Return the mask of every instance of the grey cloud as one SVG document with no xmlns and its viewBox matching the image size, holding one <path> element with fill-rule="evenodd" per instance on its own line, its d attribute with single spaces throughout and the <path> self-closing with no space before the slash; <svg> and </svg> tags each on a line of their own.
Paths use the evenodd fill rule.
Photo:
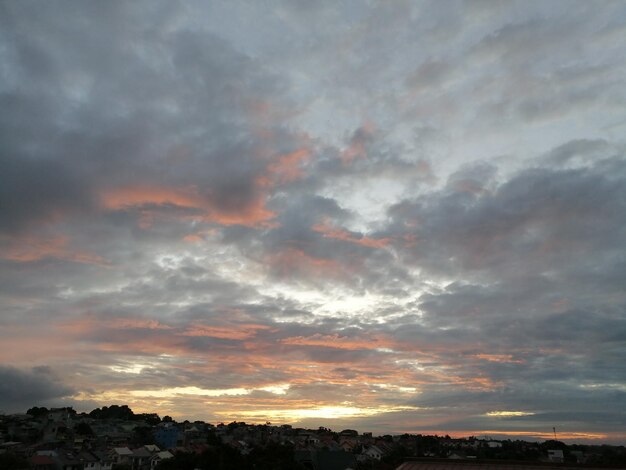
<svg viewBox="0 0 626 470">
<path fill-rule="evenodd" d="M 536 48 L 546 48 L 550 51 L 559 50 L 567 52 L 569 56 L 573 56 L 575 49 L 575 44 L 568 44 L 569 32 L 573 30 L 581 30 L 582 21 L 578 15 L 564 15 L 558 18 L 550 18 L 537 16 L 531 19 L 519 21 L 514 21 L 501 27 L 485 36 L 478 44 L 473 47 L 473 54 L 480 56 L 493 56 L 517 66 L 526 65 L 529 56 L 533 55 Z M 546 59 L 551 56 L 546 52 L 542 59 Z M 565 61 L 567 56 L 565 55 L 558 60 Z M 569 46 L 569 50 L 563 48 L 564 43 Z"/>
<path fill-rule="evenodd" d="M 623 409 L 624 312 L 626 168 L 619 126 L 623 97 L 620 41 L 623 37 L 623 4 L 590 5 L 586 2 L 451 5 L 439 2 L 373 5 L 277 3 L 273 9 L 251 3 L 185 5 L 178 3 L 42 3 L 26 1 L 1 4 L 0 119 L 0 249 L 3 338 L 12 339 L 15 330 L 29 343 L 49 333 L 52 370 L 77 370 L 63 388 L 45 368 L 27 372 L 5 367 L 2 373 L 21 386 L 44 384 L 41 399 L 60 400 L 75 389 L 96 394 L 110 387 L 120 391 L 186 386 L 223 388 L 293 381 L 288 363 L 316 365 L 285 397 L 353 399 L 345 385 L 368 377 L 418 389 L 414 397 L 381 391 L 375 404 L 402 403 L 433 407 L 410 416 L 414 423 L 433 422 L 451 409 L 462 411 L 455 426 L 492 425 L 494 419 L 475 415 L 496 409 L 531 410 L 536 415 L 506 419 L 510 426 L 538 426 L 557 418 L 580 424 L 595 419 L 617 428 L 624 415 L 609 419 L 606 408 Z M 401 416 L 392 414 L 350 421 L 390 429 Z M 248 224 L 235 216 L 265 210 L 267 219 Z M 286 163 L 278 158 L 303 149 L 303 159 Z M 18 390 L 9 386 L 3 395 L 16 398 Z M 139 363 L 139 375 L 123 371 Z"/>
<path fill-rule="evenodd" d="M 113 21 L 92 21 L 91 6 L 72 9 L 71 17 L 89 22 L 94 28 L 88 33 L 71 29 L 57 30 L 49 25 L 41 11 L 25 21 L 12 21 L 5 36 L 7 47 L 14 52 L 13 74 L 28 78 L 21 92 L 8 88 L 3 95 L 3 101 L 16 109 L 3 115 L 5 168 L 2 200 L 5 224 L 16 225 L 63 209 L 91 208 L 102 189 L 128 184 L 183 187 L 194 185 L 213 206 L 229 214 L 244 210 L 261 197 L 255 180 L 264 167 L 264 160 L 254 156 L 254 133 L 263 124 L 251 115 L 250 109 L 255 101 L 271 100 L 277 106 L 278 81 L 250 59 L 234 51 L 230 45 L 207 33 L 185 31 L 167 32 L 156 25 L 147 28 L 132 20 L 140 13 L 134 8 L 103 7 L 103 14 Z M 7 6 L 12 16 L 20 19 L 33 4 Z M 283 131 L 282 147 L 291 137 Z M 28 51 L 22 50 L 23 43 L 29 43 Z"/>
<path fill-rule="evenodd" d="M 560 165 L 565 165 L 576 159 L 580 159 L 587 164 L 592 163 L 599 158 L 603 158 L 612 150 L 610 145 L 607 141 L 598 139 L 594 140 L 586 139 L 579 139 L 568 142 L 553 149 L 546 156 L 541 158 L 543 161 Z"/>
<path fill-rule="evenodd" d="M 450 189 L 462 192 L 477 193 L 490 192 L 496 184 L 497 167 L 487 162 L 477 162 L 471 165 L 467 165 L 452 173 L 448 178 L 447 185 Z"/>
<path fill-rule="evenodd" d="M 304 242 L 311 241 L 312 238 L 318 238 L 318 236 L 311 232 L 310 228 L 317 223 L 323 222 L 325 218 L 342 222 L 349 220 L 351 216 L 350 212 L 340 207 L 335 200 L 324 197 L 303 195 L 302 197 L 284 201 L 287 205 L 282 208 L 279 220 L 280 226 L 268 234 L 268 240 L 273 244 L 279 245 L 289 241 L 295 241 L 300 240 Z"/>
<path fill-rule="evenodd" d="M 506 388 L 495 391 L 447 391 L 437 386 L 426 388 L 423 394 L 416 399 L 411 401 L 413 405 L 433 408 L 455 406 L 477 415 L 491 411 L 507 411 L 502 408 L 507 406 L 509 411 L 523 411 L 536 414 L 519 417 L 511 417 L 510 419 L 525 421 L 541 421 L 558 416 L 567 419 L 585 421 L 585 415 L 602 415 L 605 409 L 604 405 L 598 406 L 600 402 L 609 402 L 615 411 L 615 416 L 618 422 L 624 420 L 624 414 L 619 411 L 622 407 L 625 397 L 623 392 L 596 390 L 585 390 L 570 384 L 558 384 L 547 381 L 540 384 L 517 383 L 514 388 Z"/>
<path fill-rule="evenodd" d="M 412 90 L 419 91 L 426 91 L 432 87 L 443 87 L 446 77 L 453 71 L 453 67 L 449 64 L 444 62 L 429 60 L 419 65 L 412 75 L 407 79 L 406 83 Z"/>
<path fill-rule="evenodd" d="M 37 404 L 44 405 L 53 400 L 69 396 L 75 393 L 73 389 L 63 384 L 51 374 L 50 369 L 45 367 L 36 367 L 30 370 L 22 370 L 8 366 L 0 366 L 0 406 L 4 411 L 23 412 L 25 411 L 24 407 L 29 407 Z"/>
<path fill-rule="evenodd" d="M 52 221 L 60 213 L 67 212 L 73 215 L 87 210 L 92 204 L 89 188 L 72 169 L 67 167 L 62 163 L 47 159 L 34 159 L 26 157 L 18 158 L 12 155 L 10 149 L 6 149 L 0 158 L 0 164 L 3 169 L 0 179 L 0 211 L 3 215 L 0 225 L 0 230 L 14 232 L 24 229 L 31 221 Z M 15 138 L 14 134 L 2 140 L 6 142 Z"/>
<path fill-rule="evenodd" d="M 492 124 L 506 120 L 527 122 L 544 122 L 548 120 L 561 119 L 581 109 L 588 110 L 593 107 L 611 108 L 612 103 L 624 102 L 619 84 L 621 72 L 619 53 L 613 46 L 597 44 L 591 39 L 600 36 L 599 32 L 611 27 L 607 26 L 608 18 L 613 15 L 621 16 L 621 6 L 612 4 L 606 11 L 589 21 L 581 21 L 581 17 L 588 18 L 594 15 L 588 15 L 589 4 L 578 3 L 562 15 L 555 16 L 553 12 L 545 11 L 523 21 L 516 20 L 494 31 L 467 51 L 467 64 L 485 70 L 499 69 L 500 75 L 485 74 L 482 78 L 485 89 L 498 91 L 489 95 L 475 95 L 475 99 L 483 101 L 482 116 Z M 589 62 L 580 61 L 581 49 L 595 50 L 600 60 Z"/>
<path fill-rule="evenodd" d="M 525 171 L 499 186 L 493 193 L 480 196 L 468 191 L 446 191 L 411 202 L 406 201 L 391 208 L 390 213 L 395 221 L 397 231 L 401 233 L 403 224 L 416 224 L 415 236 L 420 240 L 413 249 L 403 251 L 416 262 L 435 273 L 453 272 L 460 269 L 466 273 L 479 272 L 486 274 L 499 267 L 499 277 L 504 272 L 516 276 L 564 269 L 575 264 L 575 260 L 568 256 L 571 249 L 595 251 L 598 262 L 611 258 L 623 241 L 619 228 L 623 224 L 622 189 L 620 164 L 615 163 L 617 172 L 610 176 L 591 169 L 582 169 L 563 171 L 536 169 Z M 587 236 L 593 232 L 594 237 Z"/>
</svg>

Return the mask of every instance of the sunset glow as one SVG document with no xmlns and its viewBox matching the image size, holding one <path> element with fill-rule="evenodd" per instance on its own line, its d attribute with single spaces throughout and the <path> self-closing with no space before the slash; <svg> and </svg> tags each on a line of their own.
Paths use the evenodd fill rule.
<svg viewBox="0 0 626 470">
<path fill-rule="evenodd" d="M 626 444 L 626 2 L 605 0 L 297 2 L 284 0 L 216 2 L 19 0 L 2 2 L 0 13 L 0 410 L 19 414 L 34 406 L 71 406 L 82 412 L 113 404 L 188 421 L 276 423 L 390 434 L 407 432 L 550 439 L 597 442 Z"/>
</svg>

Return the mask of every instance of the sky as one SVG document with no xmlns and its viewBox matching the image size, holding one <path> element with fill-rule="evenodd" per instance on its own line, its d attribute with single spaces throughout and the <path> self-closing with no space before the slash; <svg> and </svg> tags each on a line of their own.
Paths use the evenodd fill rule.
<svg viewBox="0 0 626 470">
<path fill-rule="evenodd" d="M 622 1 L 213 1 L 54 1 L 6 0 L 0 8 L 0 411 L 21 412 L 32 406 L 72 406 L 80 412 L 111 404 L 128 404 L 134 411 L 216 422 L 244 421 L 389 433 L 429 433 L 531 439 L 558 438 L 569 442 L 626 443 L 626 3 Z"/>
</svg>

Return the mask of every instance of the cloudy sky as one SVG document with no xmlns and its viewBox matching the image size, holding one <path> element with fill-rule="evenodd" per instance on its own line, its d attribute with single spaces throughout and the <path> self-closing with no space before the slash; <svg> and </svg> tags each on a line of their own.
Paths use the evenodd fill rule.
<svg viewBox="0 0 626 470">
<path fill-rule="evenodd" d="M 286 423 L 388 433 L 412 432 L 540 438 L 551 437 L 553 425 L 563 440 L 625 443 L 626 422 L 626 4 L 622 1 L 346 1 L 84 2 L 11 0 L 0 3 L 0 409 L 9 413 L 37 405 L 70 405 L 81 411 L 115 403 L 182 419 Z"/>
</svg>

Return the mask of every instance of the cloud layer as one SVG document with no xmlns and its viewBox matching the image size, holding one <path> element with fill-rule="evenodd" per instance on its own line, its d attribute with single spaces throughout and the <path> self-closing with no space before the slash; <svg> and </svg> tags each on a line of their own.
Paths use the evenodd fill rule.
<svg viewBox="0 0 626 470">
<path fill-rule="evenodd" d="M 556 425 L 564 437 L 622 442 L 626 419 L 626 298 L 622 281 L 626 278 L 626 190 L 624 62 L 625 12 L 622 2 L 481 3 L 401 2 L 375 4 L 309 5 L 276 1 L 268 8 L 246 2 L 46 3 L 25 1 L 0 6 L 0 304 L 1 409 L 18 412 L 31 405 L 65 403 L 86 408 L 93 404 L 126 403 L 139 410 L 207 420 L 281 421 L 386 432 L 437 432 L 542 437 Z"/>
</svg>

